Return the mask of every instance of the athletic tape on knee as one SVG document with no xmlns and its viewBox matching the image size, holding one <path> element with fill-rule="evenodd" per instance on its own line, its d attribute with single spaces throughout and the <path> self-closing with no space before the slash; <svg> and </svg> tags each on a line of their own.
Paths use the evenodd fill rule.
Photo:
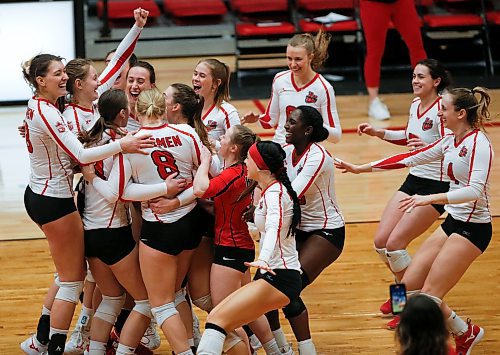
<svg viewBox="0 0 500 355">
<path fill-rule="evenodd" d="M 243 341 L 239 335 L 234 331 L 228 333 L 225 339 L 223 347 L 223 352 L 226 353 L 237 344 L 242 341 Z"/>
<path fill-rule="evenodd" d="M 169 318 L 178 314 L 177 310 L 176 310 L 174 302 L 171 302 L 157 307 L 151 308 L 151 311 L 157 323 L 160 327 L 162 326 L 163 322 Z"/>
<path fill-rule="evenodd" d="M 306 307 L 305 305 L 300 297 L 291 301 L 288 305 L 283 308 L 283 312 L 286 318 L 288 319 L 293 318 L 299 316 L 305 309 L 306 311 Z"/>
<path fill-rule="evenodd" d="M 95 283 L 95 280 L 90 269 L 91 268 L 87 269 L 87 273 L 85 279 L 87 281 L 93 283 Z"/>
<path fill-rule="evenodd" d="M 134 306 L 132 311 L 138 312 L 139 313 L 149 318 L 152 318 L 151 306 L 150 305 L 149 300 L 139 300 L 135 301 L 135 306 Z"/>
<path fill-rule="evenodd" d="M 427 297 L 431 299 L 439 306 L 441 306 L 442 302 L 443 301 L 439 298 L 435 296 L 431 295 L 427 293 L 421 292 L 420 295 Z"/>
<path fill-rule="evenodd" d="M 411 258 L 408 252 L 404 249 L 400 250 L 392 251 L 387 251 L 386 254 L 390 267 L 393 272 L 399 272 L 404 270 L 409 266 L 411 262 Z"/>
<path fill-rule="evenodd" d="M 174 303 L 176 307 L 182 303 L 183 302 L 187 302 L 186 299 L 186 292 L 185 288 L 182 288 L 176 292 L 175 295 Z"/>
<path fill-rule="evenodd" d="M 387 251 L 386 248 L 378 248 L 374 247 L 375 250 L 378 255 L 383 262 L 387 264 L 389 261 L 386 254 Z"/>
<path fill-rule="evenodd" d="M 95 313 L 94 317 L 100 318 L 106 322 L 114 325 L 119 314 L 125 301 L 125 294 L 113 297 L 111 296 L 102 295 L 102 300 L 100 304 Z"/>
<path fill-rule="evenodd" d="M 76 304 L 78 303 L 80 294 L 83 289 L 84 283 L 83 281 L 65 282 L 59 281 L 59 289 L 56 294 L 55 298 L 63 301 L 70 302 Z"/>
<path fill-rule="evenodd" d="M 60 286 L 60 281 L 58 273 L 54 273 L 54 282 L 59 288 Z"/>
<path fill-rule="evenodd" d="M 193 305 L 194 304 L 199 308 L 207 312 L 208 314 L 213 308 L 213 307 L 210 294 L 204 296 L 194 300 L 192 300 Z"/>
</svg>

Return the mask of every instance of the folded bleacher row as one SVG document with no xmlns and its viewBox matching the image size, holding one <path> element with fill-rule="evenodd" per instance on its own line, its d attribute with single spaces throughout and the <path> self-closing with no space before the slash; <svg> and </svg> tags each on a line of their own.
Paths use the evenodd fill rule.
<svg viewBox="0 0 500 355">
<path fill-rule="evenodd" d="M 338 37 L 348 36 L 357 54 L 356 66 L 361 79 L 364 45 L 361 22 L 359 16 L 359 0 L 229 0 L 225 1 L 221 0 L 107 0 L 107 19 L 112 20 L 128 18 L 132 9 L 140 6 L 150 11 L 150 17 L 155 18 L 165 15 L 184 24 L 197 18 L 220 18 L 230 17 L 234 24 L 236 67 L 238 72 L 245 60 L 256 61 L 267 60 L 283 56 L 286 40 L 294 34 L 303 32 L 314 33 L 322 28 Z M 458 37 L 469 39 L 480 47 L 478 62 L 470 63 L 475 65 L 480 64 L 488 74 L 492 75 L 494 71 L 494 61 L 492 57 L 491 31 L 500 29 L 500 0 L 415 0 L 421 21 L 421 28 L 426 49 L 430 41 L 441 41 Z M 103 17 L 104 0 L 98 0 L 97 5 L 97 15 Z M 442 35 L 432 35 L 438 32 Z"/>
</svg>

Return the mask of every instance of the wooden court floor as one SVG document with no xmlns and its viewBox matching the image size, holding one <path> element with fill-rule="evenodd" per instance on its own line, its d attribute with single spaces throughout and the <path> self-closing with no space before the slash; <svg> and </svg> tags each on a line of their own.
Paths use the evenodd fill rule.
<svg viewBox="0 0 500 355">
<path fill-rule="evenodd" d="M 346 245 L 342 256 L 321 275 L 304 293 L 304 300 L 308 307 L 313 338 L 319 354 L 394 354 L 394 333 L 383 329 L 388 318 L 382 318 L 377 309 L 388 296 L 388 286 L 392 279 L 372 249 L 372 238 L 385 203 L 401 184 L 407 172 L 402 170 L 374 174 L 358 175 L 336 174 L 336 194 L 346 220 Z M 22 142 L 17 138 L 15 128 L 22 119 L 22 109 L 0 110 L 0 185 L 0 294 L 0 354 L 20 354 L 18 344 L 35 330 L 45 292 L 52 279 L 53 268 L 46 240 L 24 212 L 22 196 L 27 179 L 26 168 L 20 169 L 26 161 L 26 153 Z M 475 349 L 474 354 L 496 354 L 500 346 L 500 302 L 497 298 L 500 291 L 500 228 L 500 175 L 498 153 L 494 160 L 490 178 L 491 209 L 494 216 L 493 228 L 494 236 L 488 250 L 473 264 L 459 283 L 445 299 L 459 315 L 470 318 L 485 329 L 485 337 Z M 346 132 L 338 145 L 327 144 L 328 149 L 336 156 L 349 161 L 363 163 L 402 151 L 403 147 L 394 146 L 370 137 L 359 137 L 351 131 L 366 119 L 366 96 L 344 96 L 336 98 L 342 127 Z M 180 60 L 152 60 L 157 72 L 159 89 L 163 90 L 172 82 L 190 83 L 191 72 L 199 58 L 184 58 Z M 377 123 L 392 127 L 405 126 L 408 108 L 412 98 L 410 94 L 382 95 L 393 116 L 389 122 Z M 233 101 L 241 114 L 251 110 L 258 111 L 259 107 L 266 104 L 266 100 L 254 101 Z M 492 116 L 499 123 L 500 101 L 500 90 L 492 91 Z M 500 127 L 487 128 L 494 149 L 500 147 Z M 440 224 L 436 222 L 430 230 L 412 244 L 409 249 L 413 253 L 421 242 Z M 162 346 L 156 353 L 161 354 L 171 353 L 164 336 Z M 289 340 L 293 339 L 287 321 L 282 321 Z M 223 58 L 232 65 L 232 57 Z M 268 133 L 254 125 L 259 133 Z M 204 315 L 197 311 L 203 321 Z"/>
</svg>

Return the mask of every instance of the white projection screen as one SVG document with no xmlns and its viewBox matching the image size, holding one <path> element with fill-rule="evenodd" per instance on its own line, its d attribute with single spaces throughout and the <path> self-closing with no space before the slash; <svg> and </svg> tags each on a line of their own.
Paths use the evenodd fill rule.
<svg viewBox="0 0 500 355">
<path fill-rule="evenodd" d="M 21 68 L 21 63 L 37 54 L 48 53 L 63 57 L 68 61 L 75 58 L 75 30 L 73 6 L 73 1 L 52 1 L 48 2 L 0 3 L 0 46 L 2 53 L 0 57 L 0 102 L 9 102 L 26 100 L 32 95 L 32 91 L 22 77 Z"/>
</svg>

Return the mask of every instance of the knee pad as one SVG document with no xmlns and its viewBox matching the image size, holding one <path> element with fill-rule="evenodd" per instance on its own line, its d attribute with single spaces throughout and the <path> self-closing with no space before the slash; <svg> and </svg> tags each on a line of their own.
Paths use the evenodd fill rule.
<svg viewBox="0 0 500 355">
<path fill-rule="evenodd" d="M 85 279 L 88 282 L 95 283 L 95 280 L 89 267 L 87 270 L 87 273 Z"/>
<path fill-rule="evenodd" d="M 439 298 L 435 296 L 431 295 L 427 293 L 421 292 L 420 294 L 423 296 L 427 297 L 431 299 L 440 307 L 442 303 L 442 300 Z"/>
<path fill-rule="evenodd" d="M 187 302 L 186 299 L 186 292 L 185 288 L 182 288 L 176 292 L 175 295 L 174 303 L 176 307 L 182 303 L 183 302 Z"/>
<path fill-rule="evenodd" d="M 56 294 L 55 299 L 57 299 L 76 304 L 78 303 L 80 294 L 83 289 L 84 283 L 83 281 L 79 281 L 67 282 L 59 281 L 59 289 Z"/>
<path fill-rule="evenodd" d="M 374 247 L 375 250 L 378 255 L 383 262 L 387 264 L 389 261 L 386 254 L 387 252 L 386 248 L 378 248 Z"/>
<path fill-rule="evenodd" d="M 207 312 L 208 314 L 213 308 L 213 307 L 210 294 L 204 296 L 194 300 L 191 302 L 199 308 Z"/>
<path fill-rule="evenodd" d="M 306 272 L 301 267 L 301 276 L 302 286 L 302 290 L 306 288 L 310 283 L 310 280 Z"/>
<path fill-rule="evenodd" d="M 407 298 L 408 298 L 412 297 L 421 293 L 421 290 L 413 290 L 405 292 L 407 293 Z"/>
<path fill-rule="evenodd" d="M 157 307 L 151 308 L 151 311 L 157 323 L 160 327 L 162 326 L 163 322 L 169 318 L 178 314 L 177 310 L 176 310 L 174 302 L 170 302 L 168 303 Z"/>
<path fill-rule="evenodd" d="M 60 286 L 60 281 L 58 273 L 54 273 L 54 282 L 59 288 Z"/>
<path fill-rule="evenodd" d="M 404 249 L 403 250 L 389 251 L 386 252 L 386 254 L 390 267 L 393 272 L 399 272 L 406 269 L 409 265 L 411 262 L 411 258 L 408 252 Z"/>
<path fill-rule="evenodd" d="M 139 300 L 135 301 L 135 305 L 132 310 L 145 316 L 149 318 L 152 318 L 151 307 L 148 299 L 145 300 Z"/>
<path fill-rule="evenodd" d="M 223 352 L 226 353 L 237 344 L 241 341 L 243 341 L 239 335 L 234 331 L 228 333 L 225 339 L 223 347 Z"/>
<path fill-rule="evenodd" d="M 106 322 L 114 325 L 119 314 L 125 301 L 125 294 L 113 297 L 111 296 L 102 295 L 102 300 L 96 311 L 94 316 L 103 320 Z"/>
<path fill-rule="evenodd" d="M 306 309 L 305 305 L 300 297 L 298 297 L 298 298 L 292 301 L 286 306 L 283 308 L 283 312 L 285 316 L 287 319 L 296 317 L 300 315 Z"/>
</svg>

